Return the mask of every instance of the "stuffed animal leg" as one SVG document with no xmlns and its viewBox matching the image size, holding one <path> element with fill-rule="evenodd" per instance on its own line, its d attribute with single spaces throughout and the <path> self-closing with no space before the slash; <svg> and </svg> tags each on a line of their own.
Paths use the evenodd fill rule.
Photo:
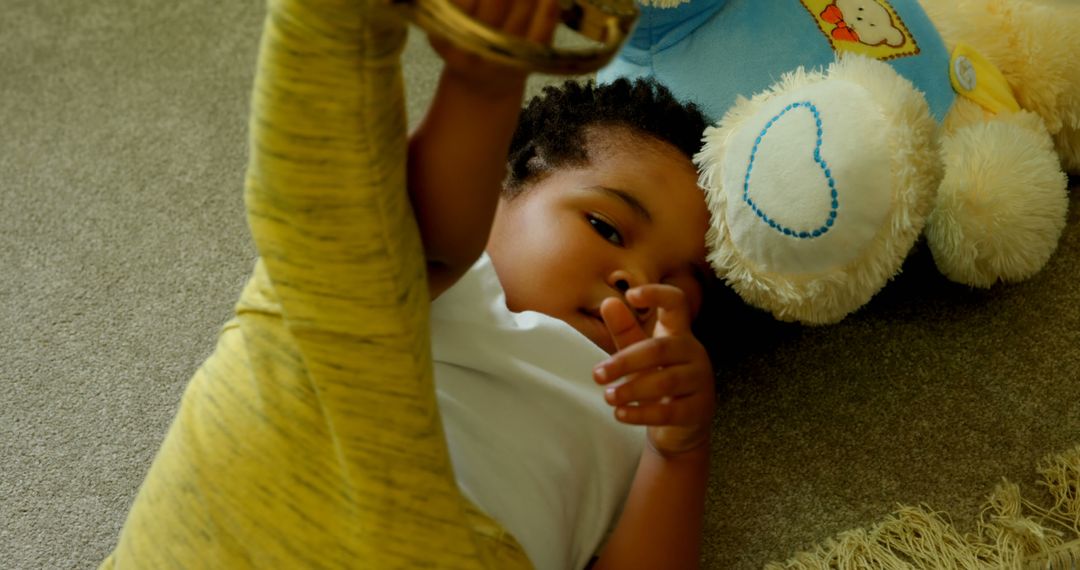
<svg viewBox="0 0 1080 570">
<path fill-rule="evenodd" d="M 989 287 L 1001 281 L 1014 282 L 1029 278 L 1043 267 L 1057 247 L 1068 210 L 1067 177 L 1061 172 L 1053 140 L 1043 120 L 1030 111 L 1006 112 L 987 118 L 981 116 L 984 112 L 976 103 L 960 100 L 951 114 L 954 119 L 965 114 L 981 115 L 972 122 L 952 120 L 943 139 L 945 175 L 926 229 L 927 241 L 939 270 L 952 281 L 979 287 Z"/>
<path fill-rule="evenodd" d="M 1048 8 L 1039 2 L 976 0 L 963 3 L 924 2 L 925 8 L 953 51 L 954 83 L 961 94 L 945 120 L 943 149 L 946 174 L 925 234 L 939 270 L 953 281 L 979 287 L 1027 279 L 1039 271 L 1056 249 L 1068 210 L 1067 179 L 1062 168 L 1076 172 L 1080 164 L 1080 67 L 1070 46 L 1080 46 L 1080 6 Z"/>
</svg>

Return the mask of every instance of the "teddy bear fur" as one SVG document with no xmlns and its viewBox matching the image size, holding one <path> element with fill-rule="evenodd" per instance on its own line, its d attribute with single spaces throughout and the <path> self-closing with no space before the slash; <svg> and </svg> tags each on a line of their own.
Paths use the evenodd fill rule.
<svg viewBox="0 0 1080 570">
<path fill-rule="evenodd" d="M 800 69 L 784 74 L 776 84 L 750 98 L 739 98 L 716 126 L 705 129 L 705 144 L 696 159 L 712 217 L 707 239 L 710 263 L 731 287 L 750 304 L 769 311 L 780 320 L 816 324 L 835 323 L 864 304 L 894 276 L 923 230 L 943 175 L 937 135 L 939 128 L 920 92 L 885 63 L 865 57 L 844 57 L 823 69 Z M 837 236 L 835 228 L 829 235 L 838 242 L 778 238 L 747 215 L 738 195 L 740 165 L 727 163 L 730 157 L 740 155 L 740 140 L 757 131 L 764 117 L 773 116 L 776 107 L 792 99 L 804 99 L 807 91 L 828 84 L 836 84 L 845 92 L 834 104 L 861 121 L 874 123 L 862 133 L 880 133 L 888 146 L 868 153 L 866 143 L 851 152 L 829 153 L 827 159 L 833 174 L 847 187 L 845 199 L 870 196 L 889 204 L 882 220 L 880 207 L 858 221 L 841 227 L 855 230 L 855 235 Z M 767 186 L 775 197 L 785 202 L 792 193 L 805 193 L 806 187 L 797 188 L 799 175 L 784 174 L 778 184 Z M 801 142 L 780 138 L 781 156 L 800 151 Z M 866 172 L 860 165 L 885 154 L 885 163 Z M 757 238 L 739 237 L 757 232 Z"/>
<path fill-rule="evenodd" d="M 1002 71 L 1022 108 L 1035 113 L 1042 119 L 1053 138 L 1064 169 L 1071 174 L 1080 174 L 1080 52 L 1080 3 L 1065 1 L 1058 2 L 1023 0 L 958 0 L 954 1 L 922 0 L 920 4 L 933 21 L 949 48 L 960 42 L 974 46 Z M 979 119 L 978 109 L 974 113 L 954 112 L 951 124 L 946 124 L 947 129 Z"/>
</svg>

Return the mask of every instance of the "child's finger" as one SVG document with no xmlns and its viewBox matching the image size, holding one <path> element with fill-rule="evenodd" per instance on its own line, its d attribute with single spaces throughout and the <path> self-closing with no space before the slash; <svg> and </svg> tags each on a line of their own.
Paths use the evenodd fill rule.
<svg viewBox="0 0 1080 570">
<path fill-rule="evenodd" d="M 703 420 L 709 417 L 710 411 L 704 398 L 685 397 L 674 399 L 667 403 L 651 403 L 634 406 L 619 406 L 615 408 L 615 418 L 625 424 L 652 426 L 689 426 L 701 424 Z"/>
<path fill-rule="evenodd" d="M 428 39 L 433 48 L 443 57 L 446 57 L 445 53 L 450 49 L 453 44 L 443 36 L 428 33 Z M 471 17 L 476 18 L 477 16 L 476 12 L 479 0 L 450 0 L 450 2 L 458 8 L 463 13 Z"/>
<path fill-rule="evenodd" d="M 617 298 L 610 297 L 601 302 L 600 312 L 608 331 L 619 350 L 641 341 L 649 338 L 632 311 L 627 305 Z"/>
<path fill-rule="evenodd" d="M 475 16 L 475 11 L 477 7 L 478 0 L 452 0 L 453 4 L 457 6 L 463 13 L 470 15 Z"/>
<path fill-rule="evenodd" d="M 475 19 L 496 29 L 501 29 L 513 2 L 510 0 L 479 0 L 475 10 Z"/>
<path fill-rule="evenodd" d="M 536 11 L 536 2 L 533 0 L 514 0 L 512 3 L 503 26 L 503 30 L 512 35 L 522 37 L 526 36 L 529 31 L 530 24 Z"/>
<path fill-rule="evenodd" d="M 689 303 L 684 292 L 680 289 L 671 285 L 661 284 L 651 284 L 633 288 L 626 292 L 627 302 L 638 308 L 656 307 L 657 311 L 657 329 L 653 334 L 669 334 L 679 331 L 690 331 L 692 322 Z"/>
<path fill-rule="evenodd" d="M 558 0 L 539 0 L 534 11 L 534 16 L 531 20 L 529 29 L 525 35 L 526 39 L 545 45 L 550 45 L 553 40 L 554 32 L 561 20 L 561 7 Z"/>
<path fill-rule="evenodd" d="M 608 380 L 612 380 L 640 372 L 649 372 L 662 367 L 667 367 L 690 363 L 698 356 L 694 341 L 687 337 L 670 336 L 666 337 L 656 337 L 637 342 L 620 350 L 594 368 L 594 376 Z"/>
<path fill-rule="evenodd" d="M 636 375 L 627 381 L 617 385 L 609 387 L 605 392 L 605 399 L 610 405 L 623 406 L 634 403 L 641 405 L 649 403 L 661 403 L 666 399 L 670 401 L 696 393 L 700 388 L 700 374 L 682 365 Z"/>
</svg>

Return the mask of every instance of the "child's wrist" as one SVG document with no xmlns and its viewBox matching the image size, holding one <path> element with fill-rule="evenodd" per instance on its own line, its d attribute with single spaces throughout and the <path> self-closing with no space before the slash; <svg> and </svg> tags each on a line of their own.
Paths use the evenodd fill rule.
<svg viewBox="0 0 1080 570">
<path fill-rule="evenodd" d="M 665 448 L 663 449 L 657 447 L 649 436 L 646 436 L 647 450 L 666 460 L 671 460 L 683 458 L 689 458 L 704 455 L 708 456 L 711 446 L 711 435 L 707 435 L 700 440 L 672 449 Z"/>
<path fill-rule="evenodd" d="M 505 103 L 520 107 L 525 90 L 526 74 L 511 70 L 497 77 L 486 74 L 482 75 L 447 67 L 442 72 L 442 81 L 444 86 L 464 93 L 472 97 L 479 97 L 485 99 L 487 103 Z"/>
</svg>

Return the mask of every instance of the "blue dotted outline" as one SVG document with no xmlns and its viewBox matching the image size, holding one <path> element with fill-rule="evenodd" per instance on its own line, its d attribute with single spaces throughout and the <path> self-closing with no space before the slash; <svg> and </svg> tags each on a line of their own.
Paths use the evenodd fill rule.
<svg viewBox="0 0 1080 570">
<path fill-rule="evenodd" d="M 821 156 L 821 148 L 823 140 L 823 126 L 819 111 L 810 101 L 791 103 L 768 122 L 755 141 L 744 181 L 743 196 L 743 201 L 747 203 L 756 215 L 774 229 L 788 236 L 803 239 L 810 239 L 820 237 L 826 233 L 834 226 L 838 213 L 839 203 L 835 180 L 827 164 Z M 768 132 L 777 121 L 787 113 L 801 107 L 806 107 L 814 116 L 817 128 L 817 138 L 814 153 L 814 159 L 822 168 L 828 181 L 832 201 L 829 216 L 825 223 L 819 228 L 812 231 L 797 231 L 784 226 L 765 215 L 751 199 L 749 193 L 750 179 L 759 145 Z"/>
</svg>

